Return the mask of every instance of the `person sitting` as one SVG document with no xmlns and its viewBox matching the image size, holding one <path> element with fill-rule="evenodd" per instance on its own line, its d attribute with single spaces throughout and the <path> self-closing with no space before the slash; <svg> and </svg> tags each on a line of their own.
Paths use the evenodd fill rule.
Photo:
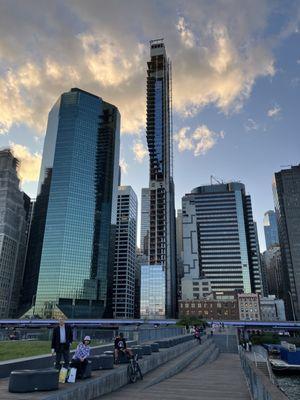
<svg viewBox="0 0 300 400">
<path fill-rule="evenodd" d="M 114 347 L 115 349 L 115 363 L 117 364 L 119 361 L 119 356 L 121 352 L 130 358 L 132 357 L 132 351 L 129 349 L 127 347 L 126 341 L 123 335 L 123 333 L 119 333 L 119 334 L 115 339 Z"/>
<path fill-rule="evenodd" d="M 82 342 L 79 343 L 73 356 L 72 359 L 71 363 L 71 367 L 76 368 L 77 372 L 76 377 L 81 378 L 84 374 L 88 362 L 87 358 L 89 357 L 90 353 L 90 344 L 91 340 L 90 336 L 85 336 Z"/>
</svg>

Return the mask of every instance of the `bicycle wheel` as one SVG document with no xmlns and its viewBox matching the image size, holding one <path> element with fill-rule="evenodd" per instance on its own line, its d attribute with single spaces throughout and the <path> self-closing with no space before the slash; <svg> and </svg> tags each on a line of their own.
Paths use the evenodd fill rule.
<svg viewBox="0 0 300 400">
<path fill-rule="evenodd" d="M 142 381 L 143 379 L 143 375 L 141 370 L 141 366 L 140 368 L 139 364 L 136 365 L 137 372 L 138 372 L 140 376 L 140 380 Z"/>
<path fill-rule="evenodd" d="M 137 379 L 137 376 L 132 365 L 130 364 L 129 363 L 127 370 L 128 378 L 131 383 L 135 383 Z"/>
</svg>

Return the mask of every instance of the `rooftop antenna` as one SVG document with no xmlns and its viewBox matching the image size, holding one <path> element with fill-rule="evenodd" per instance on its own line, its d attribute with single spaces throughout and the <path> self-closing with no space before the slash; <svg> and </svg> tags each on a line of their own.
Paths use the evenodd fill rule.
<svg viewBox="0 0 300 400">
<path fill-rule="evenodd" d="M 216 178 L 215 176 L 211 175 L 210 178 L 210 184 L 213 185 L 213 181 L 214 181 L 219 184 L 224 184 L 224 182 L 222 179 L 221 181 Z"/>
</svg>

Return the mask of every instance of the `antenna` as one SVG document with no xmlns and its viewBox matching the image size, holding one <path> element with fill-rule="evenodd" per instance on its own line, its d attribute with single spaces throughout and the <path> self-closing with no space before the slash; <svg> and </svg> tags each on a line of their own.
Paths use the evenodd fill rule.
<svg viewBox="0 0 300 400">
<path fill-rule="evenodd" d="M 213 185 L 213 181 L 217 182 L 219 184 L 224 184 L 224 181 L 222 180 L 218 180 L 215 176 L 211 175 L 210 178 L 211 185 Z"/>
</svg>

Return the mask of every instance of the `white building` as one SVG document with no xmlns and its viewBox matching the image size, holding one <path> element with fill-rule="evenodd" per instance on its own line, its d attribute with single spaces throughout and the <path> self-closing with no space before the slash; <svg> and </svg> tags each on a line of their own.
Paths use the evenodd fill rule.
<svg viewBox="0 0 300 400">
<path fill-rule="evenodd" d="M 131 186 L 119 186 L 118 191 L 116 240 L 115 249 L 114 272 L 113 295 L 113 316 L 116 318 L 134 318 L 135 285 L 136 253 L 136 236 L 137 214 L 137 197 Z"/>
<path fill-rule="evenodd" d="M 260 298 L 260 302 L 261 320 L 264 321 L 285 321 L 286 319 L 284 303 L 285 302 L 281 299 L 276 299 L 276 295 L 269 295 L 268 297 L 264 297 Z"/>
</svg>

